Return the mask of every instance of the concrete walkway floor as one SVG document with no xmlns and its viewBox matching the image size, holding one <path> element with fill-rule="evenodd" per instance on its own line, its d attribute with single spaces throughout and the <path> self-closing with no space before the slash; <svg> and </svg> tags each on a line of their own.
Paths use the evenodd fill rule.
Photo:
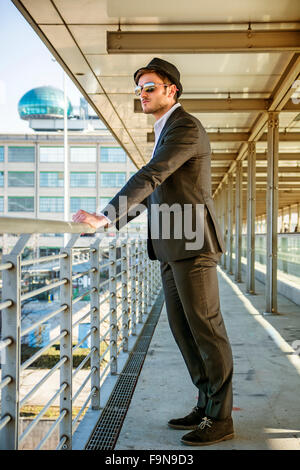
<svg viewBox="0 0 300 470">
<path fill-rule="evenodd" d="M 245 283 L 236 284 L 231 277 L 218 267 L 219 284 L 222 312 L 232 347 L 234 359 L 234 368 L 233 389 L 234 393 L 233 416 L 236 437 L 232 440 L 205 447 L 192 447 L 181 444 L 180 439 L 187 431 L 169 429 L 166 423 L 170 418 L 181 417 L 190 412 L 197 400 L 197 390 L 192 383 L 181 355 L 170 331 L 164 306 L 150 345 L 135 391 L 116 445 L 115 450 L 150 450 L 157 449 L 186 451 L 198 449 L 216 450 L 230 449 L 253 450 L 300 450 L 300 358 L 291 346 L 294 341 L 300 340 L 300 308 L 282 296 L 278 296 L 278 304 L 281 315 L 271 316 L 262 315 L 265 306 L 264 286 L 257 281 L 256 286 L 256 295 L 245 295 Z"/>
</svg>

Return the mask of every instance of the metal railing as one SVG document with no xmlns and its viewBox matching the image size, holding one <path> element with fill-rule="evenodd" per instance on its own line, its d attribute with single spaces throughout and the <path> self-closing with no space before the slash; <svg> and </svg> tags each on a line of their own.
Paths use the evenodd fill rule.
<svg viewBox="0 0 300 470">
<path fill-rule="evenodd" d="M 46 434 L 37 445 L 36 449 L 42 449 L 52 434 L 59 426 L 59 442 L 56 449 L 72 449 L 72 435 L 88 406 L 99 411 L 101 387 L 108 375 L 118 374 L 118 357 L 121 351 L 128 352 L 128 337 L 136 335 L 137 323 L 144 322 L 154 303 L 161 288 L 161 283 L 158 262 L 150 261 L 147 255 L 146 240 L 140 238 L 134 239 L 123 238 L 119 234 L 109 242 L 108 261 L 103 263 L 104 251 L 99 245 L 105 236 L 105 232 L 99 232 L 92 239 L 89 247 L 74 246 L 82 234 L 95 232 L 85 224 L 79 224 L 31 219 L 22 219 L 2 217 L 0 221 L 0 233 L 11 232 L 21 234 L 17 242 L 9 254 L 3 255 L 0 270 L 2 274 L 2 299 L 0 306 L 2 313 L 2 338 L 0 346 L 2 376 L 0 384 L 1 398 L 0 440 L 2 449 L 18 449 L 56 400 L 60 399 L 59 414 Z M 59 254 L 28 260 L 22 260 L 22 253 L 31 236 L 34 232 L 43 233 L 73 233 L 69 241 Z M 21 325 L 22 301 L 59 288 L 59 307 L 55 309 L 25 328 Z M 60 263 L 58 280 L 28 292 L 22 294 L 22 268 L 31 264 L 50 262 L 56 261 Z M 60 375 L 59 387 L 23 432 L 19 433 L 20 412 L 29 399 L 58 371 Z M 59 345 L 60 359 L 33 387 L 21 400 L 20 380 L 25 371 L 54 345 Z M 24 337 L 55 317 L 60 328 L 59 334 L 22 363 L 21 356 L 21 342 Z M 88 332 L 74 345 L 73 329 L 88 318 L 90 325 Z M 90 343 L 85 357 L 77 367 L 73 367 L 74 352 L 89 339 Z M 88 276 L 88 289 L 74 297 L 73 282 L 83 276 Z M 89 298 L 88 311 L 83 313 L 75 322 L 73 312 L 74 305 L 84 299 Z M 77 391 L 73 391 L 74 378 L 89 363 L 89 371 Z M 74 405 L 85 388 L 89 383 L 89 392 L 84 395 L 85 400 L 74 418 Z M 73 267 L 85 262 L 89 261 L 89 269 L 73 274 Z M 108 268 L 108 278 L 101 283 L 101 272 Z M 80 261 L 80 252 L 84 254 Z M 117 252 L 121 255 L 117 259 Z"/>
</svg>

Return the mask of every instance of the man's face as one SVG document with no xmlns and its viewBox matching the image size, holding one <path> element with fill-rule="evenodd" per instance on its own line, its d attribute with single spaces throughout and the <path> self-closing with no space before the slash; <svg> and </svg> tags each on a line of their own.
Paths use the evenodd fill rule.
<svg viewBox="0 0 300 470">
<path fill-rule="evenodd" d="M 160 85 L 164 85 L 163 81 L 157 74 L 153 72 L 149 72 L 144 74 L 139 78 L 138 85 L 142 86 L 147 83 L 152 82 L 156 84 L 161 84 L 157 86 L 153 92 L 145 92 L 143 88 L 140 98 L 143 111 L 146 114 L 152 114 L 155 116 L 159 116 L 161 113 L 164 114 L 165 110 L 170 107 L 174 104 L 174 95 L 176 92 L 176 86 L 172 85 L 167 87 Z"/>
</svg>

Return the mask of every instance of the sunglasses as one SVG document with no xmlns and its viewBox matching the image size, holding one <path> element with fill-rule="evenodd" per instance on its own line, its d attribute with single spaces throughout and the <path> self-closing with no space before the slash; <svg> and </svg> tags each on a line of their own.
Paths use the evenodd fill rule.
<svg viewBox="0 0 300 470">
<path fill-rule="evenodd" d="M 171 84 L 167 85 L 168 84 L 163 84 L 151 82 L 147 82 L 149 83 L 146 83 L 142 86 L 140 86 L 140 85 L 135 88 L 135 94 L 138 96 L 140 96 L 143 89 L 146 93 L 150 93 L 155 91 L 156 87 L 161 86 L 167 87 L 172 85 Z"/>
</svg>

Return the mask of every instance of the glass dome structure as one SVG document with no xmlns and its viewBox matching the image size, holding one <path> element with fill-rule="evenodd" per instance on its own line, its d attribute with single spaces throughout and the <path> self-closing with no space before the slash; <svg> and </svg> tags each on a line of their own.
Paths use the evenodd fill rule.
<svg viewBox="0 0 300 470">
<path fill-rule="evenodd" d="M 41 86 L 43 87 L 34 88 L 23 95 L 18 104 L 18 111 L 21 118 L 25 120 L 34 119 L 44 119 L 63 118 L 64 114 L 64 94 L 62 90 L 51 86 Z M 67 114 L 69 118 L 72 115 L 73 109 L 70 101 L 68 98 L 68 105 Z"/>
</svg>

